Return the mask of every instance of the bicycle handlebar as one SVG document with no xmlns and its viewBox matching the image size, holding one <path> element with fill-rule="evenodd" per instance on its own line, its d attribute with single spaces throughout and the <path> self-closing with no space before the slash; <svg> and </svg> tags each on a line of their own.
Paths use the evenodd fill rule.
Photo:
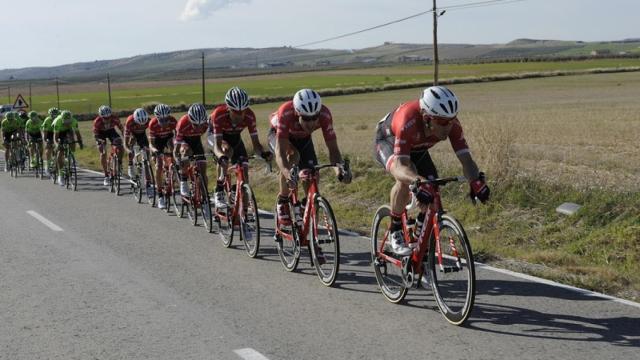
<svg viewBox="0 0 640 360">
<path fill-rule="evenodd" d="M 417 206 L 417 199 L 414 195 L 418 190 L 419 186 L 423 184 L 430 184 L 438 186 L 443 186 L 451 182 L 464 182 L 468 179 L 464 176 L 455 176 L 449 177 L 435 179 L 417 180 L 413 182 L 410 186 L 411 200 L 409 204 L 404 207 L 408 211 L 415 209 Z"/>
</svg>

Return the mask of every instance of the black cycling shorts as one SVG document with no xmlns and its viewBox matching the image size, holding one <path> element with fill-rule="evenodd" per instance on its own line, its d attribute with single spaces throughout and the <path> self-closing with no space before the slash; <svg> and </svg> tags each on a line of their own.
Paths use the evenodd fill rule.
<svg viewBox="0 0 640 360">
<path fill-rule="evenodd" d="M 38 132 L 39 133 L 28 133 L 28 136 L 29 142 L 35 143 L 36 142 L 41 142 L 43 141 L 42 136 L 42 134 Z"/>
<path fill-rule="evenodd" d="M 206 161 L 203 145 L 200 136 L 195 137 L 184 137 L 182 142 L 188 145 L 191 151 L 191 155 L 196 155 L 195 158 L 196 161 Z"/>
<path fill-rule="evenodd" d="M 149 146 L 148 138 L 147 137 L 145 133 L 138 134 L 134 133 L 131 135 L 135 138 L 135 142 L 141 149 Z"/>
<path fill-rule="evenodd" d="M 230 160 L 232 164 L 236 164 L 241 158 L 245 159 L 245 163 L 248 158 L 248 154 L 246 150 L 245 146 L 240 135 L 241 134 L 223 134 L 222 139 L 224 143 L 225 141 L 232 150 L 232 156 Z"/>
<path fill-rule="evenodd" d="M 300 160 L 298 165 L 300 169 L 313 169 L 318 163 L 317 157 L 315 151 L 313 142 L 311 136 L 299 139 L 289 137 L 290 144 L 297 150 L 300 156 Z M 276 129 L 271 128 L 268 135 L 269 148 L 275 155 L 276 139 Z"/>
<path fill-rule="evenodd" d="M 6 132 L 7 131 L 3 132 L 3 137 L 4 143 L 5 145 L 10 143 L 11 141 L 11 136 L 12 138 L 13 134 L 16 134 L 17 132 L 18 131 Z"/>
<path fill-rule="evenodd" d="M 160 137 L 152 138 L 151 142 L 153 146 L 157 149 L 160 154 L 165 153 L 165 148 L 170 149 L 172 142 L 173 138 L 174 137 L 171 136 L 167 137 Z"/>
<path fill-rule="evenodd" d="M 113 128 L 108 130 L 99 132 L 99 133 L 94 135 L 95 140 L 99 145 L 100 141 L 106 141 L 108 138 L 112 144 L 121 144 L 121 139 L 120 135 Z"/>
</svg>

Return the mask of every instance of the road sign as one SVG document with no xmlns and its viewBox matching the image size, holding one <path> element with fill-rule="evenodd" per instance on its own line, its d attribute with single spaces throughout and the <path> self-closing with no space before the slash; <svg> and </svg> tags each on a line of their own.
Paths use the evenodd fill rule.
<svg viewBox="0 0 640 360">
<path fill-rule="evenodd" d="M 22 96 L 21 94 L 18 94 L 14 103 L 13 106 L 14 109 L 22 109 L 27 108 L 30 106 L 28 104 Z"/>
</svg>

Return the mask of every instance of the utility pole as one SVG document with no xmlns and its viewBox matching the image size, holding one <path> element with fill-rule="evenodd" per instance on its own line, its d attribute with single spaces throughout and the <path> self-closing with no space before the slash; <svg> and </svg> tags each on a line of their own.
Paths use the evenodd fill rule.
<svg viewBox="0 0 640 360">
<path fill-rule="evenodd" d="M 109 106 L 111 109 L 112 105 L 111 89 L 110 82 L 110 75 L 111 74 L 107 73 L 108 92 L 108 100 Z"/>
<path fill-rule="evenodd" d="M 201 56 L 202 80 L 202 103 L 204 106 L 205 102 L 205 96 L 206 98 L 205 91 L 205 56 L 204 52 L 202 52 Z"/>
<path fill-rule="evenodd" d="M 433 0 L 433 41 L 434 63 L 434 80 L 433 85 L 438 85 L 438 69 L 439 59 L 438 54 L 437 31 L 437 17 L 438 19 L 436 0 Z"/>
<path fill-rule="evenodd" d="M 33 110 L 34 105 L 33 107 L 32 96 L 32 84 L 33 83 L 29 82 L 29 102 L 31 110 Z"/>
<path fill-rule="evenodd" d="M 56 82 L 56 87 L 57 103 L 57 107 L 60 108 L 60 104 L 59 89 L 59 80 L 57 76 L 55 80 Z"/>
</svg>

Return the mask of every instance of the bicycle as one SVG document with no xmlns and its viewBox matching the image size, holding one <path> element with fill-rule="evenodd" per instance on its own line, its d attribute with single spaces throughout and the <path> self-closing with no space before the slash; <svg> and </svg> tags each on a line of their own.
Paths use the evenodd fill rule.
<svg viewBox="0 0 640 360">
<path fill-rule="evenodd" d="M 44 178 L 44 167 L 43 160 L 41 155 L 42 147 L 42 142 L 40 141 L 36 141 L 32 143 L 35 147 L 34 152 L 35 158 L 35 162 L 36 166 L 32 168 L 34 171 L 34 176 L 41 179 Z"/>
<path fill-rule="evenodd" d="M 181 204 L 179 217 L 183 217 L 184 212 L 186 207 L 188 216 L 195 227 L 197 225 L 198 217 L 198 211 L 199 209 L 206 229 L 210 234 L 213 230 L 213 220 L 209 194 L 203 177 L 194 161 L 197 155 L 191 155 L 186 157 L 190 161 L 185 170 L 189 182 L 190 196 L 182 196 L 179 191 Z M 179 172 L 176 166 L 174 174 L 179 179 Z"/>
<path fill-rule="evenodd" d="M 58 171 L 61 171 L 65 181 L 67 190 L 73 186 L 73 191 L 77 191 L 77 163 L 74 154 L 71 150 L 69 145 L 75 143 L 79 143 L 79 141 L 74 141 L 70 142 L 64 141 L 60 141 L 58 147 L 58 151 L 63 151 L 63 165 L 62 169 L 58 169 L 57 165 L 57 161 L 54 160 L 53 166 L 50 170 L 50 178 L 54 184 L 57 184 L 57 179 Z"/>
<path fill-rule="evenodd" d="M 416 207 L 416 200 L 412 192 L 412 202 L 404 208 L 402 215 L 402 227 L 406 242 L 413 248 L 412 254 L 404 257 L 395 255 L 387 244 L 390 236 L 391 208 L 387 205 L 382 206 L 377 210 L 373 220 L 371 239 L 371 253 L 376 279 L 384 297 L 392 303 L 397 303 L 403 300 L 410 288 L 418 288 L 426 275 L 438 307 L 445 318 L 450 324 L 459 325 L 466 321 L 472 310 L 475 297 L 475 270 L 471 246 L 462 225 L 442 208 L 439 187 L 451 182 L 459 182 L 467 180 L 463 176 L 426 180 L 411 186 L 414 193 L 421 184 L 432 184 L 434 199 L 425 216 L 424 224 L 420 226 L 407 212 Z"/>
<path fill-rule="evenodd" d="M 140 149 L 137 145 L 134 149 L 135 154 L 134 159 L 134 164 L 135 174 L 134 178 L 130 180 L 132 193 L 138 203 L 142 203 L 143 194 L 146 190 L 147 194 L 148 202 L 152 207 L 156 205 L 155 179 L 150 164 L 148 157 L 148 148 Z"/>
<path fill-rule="evenodd" d="M 340 258 L 340 252 L 338 230 L 333 211 L 328 201 L 319 194 L 318 182 L 321 169 L 331 167 L 342 167 L 346 173 L 349 167 L 349 163 L 346 159 L 344 164 L 335 164 L 317 165 L 312 169 L 299 170 L 298 166 L 294 166 L 291 170 L 291 174 L 297 184 L 298 179 L 306 180 L 309 184 L 304 205 L 299 202 L 297 196 L 297 185 L 291 189 L 289 197 L 289 204 L 291 224 L 282 224 L 276 215 L 275 233 L 274 237 L 276 241 L 278 254 L 283 265 L 287 271 L 294 271 L 298 265 L 302 247 L 306 246 L 310 256 L 310 261 L 322 283 L 327 286 L 331 286 L 335 281 L 339 270 Z M 277 203 L 275 213 L 277 215 Z M 312 236 L 309 242 L 308 236 Z"/>
<path fill-rule="evenodd" d="M 19 173 L 22 173 L 21 169 L 20 164 L 22 141 L 17 135 L 13 135 L 10 142 L 11 148 L 9 152 L 8 163 L 7 165 L 9 169 L 11 177 L 17 178 Z"/>
<path fill-rule="evenodd" d="M 159 190 L 161 190 L 161 195 L 164 199 L 166 205 L 165 210 L 168 214 L 171 210 L 172 205 L 176 216 L 183 217 L 183 213 L 181 213 L 182 207 L 179 186 L 180 177 L 172 153 L 165 153 L 163 156 L 163 183 Z M 156 157 L 161 156 L 157 154 Z"/>
<path fill-rule="evenodd" d="M 118 155 L 119 146 L 115 144 L 111 143 L 110 151 L 108 159 L 109 173 L 110 192 L 114 192 L 116 196 L 120 196 L 121 184 L 122 170 L 121 161 Z"/>
<path fill-rule="evenodd" d="M 258 253 L 260 242 L 260 225 L 257 202 L 251 186 L 245 182 L 245 173 L 242 164 L 250 159 L 256 159 L 255 155 L 247 158 L 241 157 L 234 165 L 229 167 L 228 172 L 235 172 L 236 183 L 232 185 L 229 174 L 225 174 L 224 185 L 223 190 L 228 201 L 228 206 L 224 209 L 215 208 L 215 221 L 217 222 L 219 230 L 218 232 L 224 247 L 229 247 L 233 240 L 236 227 L 240 230 L 240 238 L 243 242 L 248 256 L 252 258 L 256 257 Z M 271 171 L 271 166 L 270 162 L 266 170 Z M 248 204 L 245 207 L 245 200 Z M 241 189 L 240 193 L 236 189 Z"/>
</svg>

